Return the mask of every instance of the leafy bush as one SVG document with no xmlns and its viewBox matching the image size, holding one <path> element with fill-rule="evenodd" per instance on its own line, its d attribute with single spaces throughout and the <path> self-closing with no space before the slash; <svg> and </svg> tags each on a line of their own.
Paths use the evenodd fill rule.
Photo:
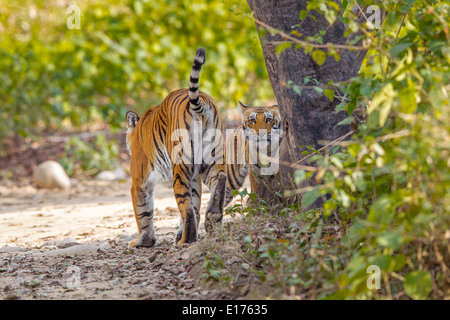
<svg viewBox="0 0 450 320">
<path fill-rule="evenodd" d="M 450 8 L 448 4 L 423 1 L 408 1 L 409 5 L 396 3 L 392 1 L 387 4 L 388 17 L 379 33 L 381 41 L 376 41 L 371 45 L 387 54 L 382 56 L 370 51 L 362 75 L 354 80 L 344 91 L 350 99 L 340 105 L 352 115 L 354 108 L 367 106 L 367 119 L 350 141 L 341 144 L 343 148 L 333 154 L 315 155 L 309 159 L 320 166 L 318 181 L 323 183 L 310 192 L 318 196 L 326 194 L 331 197 L 325 202 L 323 211 L 326 217 L 338 211 L 349 231 L 340 243 L 354 252 L 351 260 L 339 278 L 340 288 L 337 295 L 362 296 L 367 295 L 365 268 L 369 265 L 378 265 L 383 273 L 385 288 L 384 297 L 391 298 L 405 294 L 414 299 L 439 298 L 448 297 L 449 272 L 444 261 L 449 261 L 448 244 L 450 219 L 449 185 L 450 177 L 449 168 L 450 144 L 448 119 L 450 108 L 448 95 L 450 43 L 445 30 Z M 391 281 L 396 282 L 400 281 L 400 285 L 391 285 Z M 402 29 L 400 22 L 404 18 L 405 23 Z"/>
<path fill-rule="evenodd" d="M 439 298 L 448 298 L 449 273 L 445 261 L 449 260 L 448 244 L 450 219 L 449 184 L 450 179 L 449 168 L 450 143 L 448 119 L 450 108 L 448 94 L 450 41 L 447 30 L 450 6 L 436 1 L 384 1 L 383 5 L 388 14 L 382 28 L 370 36 L 370 48 L 360 76 L 347 83 L 334 84 L 340 87 L 346 98 L 338 105 L 338 110 L 346 110 L 350 116 L 344 123 L 351 123 L 358 115 L 353 112 L 357 109 L 364 109 L 367 116 L 349 141 L 338 143 L 331 153 L 312 154 L 307 158 L 319 168 L 310 172 L 296 171 L 297 184 L 315 174 L 316 187 L 303 194 L 303 203 L 305 207 L 324 195 L 328 198 L 322 209 L 325 218 L 338 213 L 347 232 L 340 245 L 352 252 L 352 257 L 338 278 L 339 289 L 332 297 L 346 298 L 353 297 L 371 297 L 372 293 L 367 287 L 367 266 L 378 265 L 383 273 L 384 290 L 380 296 L 388 298 L 407 296 L 414 299 Z M 350 18 L 343 19 L 351 26 Z"/>
<path fill-rule="evenodd" d="M 306 171 L 302 169 L 296 172 L 294 180 L 298 185 L 306 179 L 315 178 L 316 187 L 296 190 L 302 194 L 302 208 L 307 207 L 320 197 L 326 199 L 321 210 L 303 212 L 299 204 L 284 208 L 277 216 L 267 216 L 262 209 L 258 214 L 251 212 L 232 227 L 224 227 L 220 239 L 237 242 L 250 265 L 249 269 L 273 289 L 264 296 L 336 299 L 448 299 L 450 295 L 450 273 L 448 268 L 450 229 L 450 181 L 449 160 L 450 156 L 449 115 L 450 40 L 448 36 L 449 4 L 442 1 L 405 1 L 382 1 L 388 14 L 381 29 L 368 34 L 370 47 L 360 75 L 349 83 L 331 83 L 340 88 L 344 97 L 338 106 L 338 110 L 346 110 L 350 116 L 343 123 L 352 123 L 357 116 L 360 122 L 350 140 L 333 143 L 321 152 L 311 145 L 305 159 L 316 166 Z M 327 1 L 316 1 L 313 5 L 333 21 L 333 6 Z M 370 285 L 372 265 L 380 271 L 379 289 L 373 289 Z M 301 84 L 287 83 L 295 92 L 301 95 Z M 239 205 L 227 210 L 231 213 L 244 212 L 244 207 Z M 352 29 L 351 13 L 341 19 Z M 317 82 L 317 90 L 328 96 Z M 344 1 L 347 7 L 352 7 L 352 1 Z M 320 34 L 308 40 L 318 41 Z M 318 57 L 327 58 L 316 53 L 316 64 Z M 337 219 L 339 224 L 330 224 Z"/>
<path fill-rule="evenodd" d="M 60 159 L 59 162 L 63 167 L 68 175 L 72 176 L 76 173 L 82 173 L 86 175 L 92 175 L 102 170 L 114 169 L 118 165 L 116 160 L 119 154 L 119 150 L 115 139 L 108 141 L 105 135 L 98 135 L 93 139 L 92 143 L 86 142 L 76 137 L 72 137 L 65 146 L 65 152 L 66 156 Z"/>
</svg>

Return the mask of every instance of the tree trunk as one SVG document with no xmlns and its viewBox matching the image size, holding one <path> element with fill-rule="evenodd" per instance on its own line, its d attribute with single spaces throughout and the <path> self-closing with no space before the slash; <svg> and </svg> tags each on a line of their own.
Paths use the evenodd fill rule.
<svg viewBox="0 0 450 320">
<path fill-rule="evenodd" d="M 301 87 L 304 83 L 304 77 L 315 79 L 321 84 L 326 86 L 330 79 L 336 82 L 346 81 L 358 75 L 358 71 L 366 53 L 359 51 L 340 50 L 340 60 L 336 61 L 333 57 L 327 56 L 325 62 L 321 65 L 316 64 L 310 54 L 305 54 L 303 49 L 288 48 L 277 57 L 275 42 L 286 41 L 280 34 L 271 35 L 270 31 L 266 32 L 264 37 L 260 38 L 266 65 L 272 86 L 279 105 L 285 134 L 280 146 L 280 172 L 275 176 L 262 177 L 261 184 L 257 192 L 259 197 L 272 200 L 272 206 L 281 200 L 285 205 L 287 200 L 275 195 L 275 191 L 282 191 L 288 186 L 292 186 L 295 169 L 286 163 L 292 164 L 298 162 L 303 156 L 304 146 L 311 146 L 318 149 L 325 144 L 343 136 L 352 131 L 351 124 L 335 126 L 349 115 L 344 111 L 336 113 L 336 106 L 341 102 L 335 98 L 333 102 L 322 93 L 318 93 L 314 88 L 303 88 L 300 95 L 286 85 L 293 82 Z M 248 4 L 254 13 L 255 23 L 258 29 L 269 26 L 286 34 L 292 36 L 292 26 L 301 24 L 299 14 L 301 10 L 306 10 L 308 0 L 260 0 L 256 1 L 248 0 Z M 316 19 L 306 17 L 301 26 L 294 28 L 302 35 L 296 39 L 303 40 L 309 36 L 317 35 L 320 30 L 326 30 L 323 40 L 323 44 L 347 45 L 349 40 L 343 35 L 347 27 L 338 19 L 332 26 L 327 22 L 323 15 L 317 12 L 310 12 Z M 300 187 L 315 185 L 314 178 L 304 182 Z M 319 207 L 323 202 L 319 199 L 311 207 Z M 300 163 L 307 166 L 309 163 Z"/>
</svg>

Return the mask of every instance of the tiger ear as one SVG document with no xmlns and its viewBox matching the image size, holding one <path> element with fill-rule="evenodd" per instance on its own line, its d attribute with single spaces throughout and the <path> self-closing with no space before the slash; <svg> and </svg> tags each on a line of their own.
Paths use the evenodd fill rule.
<svg viewBox="0 0 450 320">
<path fill-rule="evenodd" d="M 279 116 L 280 112 L 278 104 L 276 104 L 271 107 L 274 111 L 275 112 L 276 112 Z"/>
<path fill-rule="evenodd" d="M 139 117 L 136 113 L 132 111 L 128 111 L 126 114 L 127 125 L 129 129 L 134 129 L 136 126 L 140 118 Z"/>
<path fill-rule="evenodd" d="M 242 120 L 244 120 L 245 116 L 245 110 L 249 108 L 249 107 L 244 104 L 240 101 L 238 101 L 238 108 L 241 113 L 242 117 Z"/>
<path fill-rule="evenodd" d="M 238 101 L 238 106 L 244 110 L 249 108 L 250 107 L 244 104 L 240 101 Z"/>
</svg>

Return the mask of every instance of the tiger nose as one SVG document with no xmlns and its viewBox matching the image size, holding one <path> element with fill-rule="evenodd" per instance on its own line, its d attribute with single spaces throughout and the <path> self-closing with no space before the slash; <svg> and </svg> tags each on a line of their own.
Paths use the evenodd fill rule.
<svg viewBox="0 0 450 320">
<path fill-rule="evenodd" d="M 257 130 L 257 135 L 261 137 L 265 137 L 263 136 L 267 135 L 267 130 L 259 130 L 258 132 Z"/>
</svg>

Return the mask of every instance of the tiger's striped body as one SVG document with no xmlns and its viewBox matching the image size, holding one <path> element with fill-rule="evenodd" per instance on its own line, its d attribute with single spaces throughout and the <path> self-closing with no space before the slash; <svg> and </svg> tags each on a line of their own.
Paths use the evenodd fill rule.
<svg viewBox="0 0 450 320">
<path fill-rule="evenodd" d="M 227 187 L 225 201 L 225 205 L 229 204 L 233 198 L 232 194 L 232 190 L 239 190 L 243 185 L 246 177 L 250 174 L 250 180 L 252 192 L 257 192 L 259 184 L 257 176 L 261 174 L 262 169 L 259 156 L 260 148 L 267 149 L 267 155 L 274 157 L 277 151 L 282 134 L 280 113 L 277 105 L 272 106 L 252 107 L 239 102 L 239 106 L 242 112 L 242 124 L 227 138 L 226 147 L 227 152 L 225 169 L 227 174 Z"/>
<path fill-rule="evenodd" d="M 131 193 L 134 211 L 139 233 L 139 238 L 129 243 L 129 247 L 142 246 L 153 246 L 156 242 L 155 230 L 153 224 L 153 192 L 156 184 L 166 181 L 172 181 L 174 193 L 180 213 L 180 228 L 176 237 L 176 244 L 196 242 L 200 217 L 201 181 L 205 183 L 211 191 L 211 197 L 206 211 L 205 226 L 208 231 L 213 223 L 221 221 L 222 217 L 226 178 L 224 166 L 221 162 L 205 163 L 194 163 L 192 155 L 198 148 L 200 143 L 205 148 L 207 143 L 219 153 L 223 148 L 222 139 L 216 139 L 212 143 L 207 129 L 222 130 L 222 122 L 218 111 L 212 99 L 206 94 L 198 90 L 198 82 L 201 66 L 205 60 L 205 51 L 199 48 L 191 71 L 190 88 L 176 90 L 169 94 L 159 106 L 149 108 L 140 119 L 135 112 L 128 112 L 126 117 L 128 124 L 127 143 L 131 155 L 130 172 L 132 179 Z M 194 122 L 201 124 L 200 136 L 194 137 Z M 186 141 L 183 135 L 173 138 L 176 132 L 183 132 L 191 136 Z"/>
</svg>

